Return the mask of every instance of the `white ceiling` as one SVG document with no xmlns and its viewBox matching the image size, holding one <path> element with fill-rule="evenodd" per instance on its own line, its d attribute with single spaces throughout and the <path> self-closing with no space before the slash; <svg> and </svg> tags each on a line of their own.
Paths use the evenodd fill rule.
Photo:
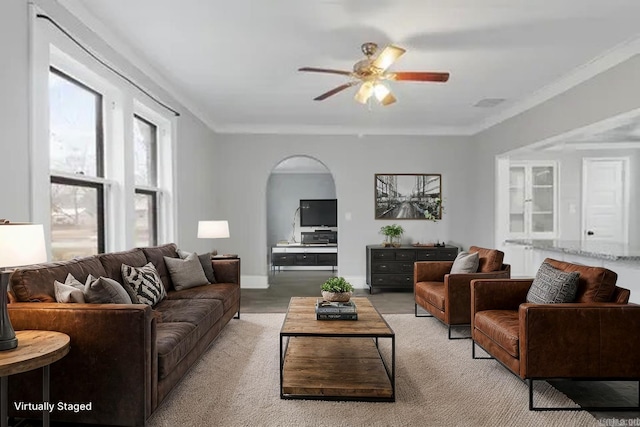
<svg viewBox="0 0 640 427">
<path fill-rule="evenodd" d="M 149 75 L 162 77 L 168 90 L 217 132 L 340 133 L 365 134 L 472 134 L 536 104 L 625 59 L 638 52 L 640 0 L 226 0 L 58 0 Z M 298 67 L 307 66 L 350 70 L 355 62 L 363 58 L 359 45 L 370 40 L 383 46 L 392 42 L 408 50 L 389 71 L 447 71 L 452 74 L 448 83 L 396 82 L 389 83 L 399 102 L 387 107 L 361 105 L 353 100 L 354 87 L 321 102 L 312 98 L 347 81 L 346 76 L 297 72 Z M 506 100 L 495 107 L 474 107 L 479 101 L 497 98 Z"/>
</svg>

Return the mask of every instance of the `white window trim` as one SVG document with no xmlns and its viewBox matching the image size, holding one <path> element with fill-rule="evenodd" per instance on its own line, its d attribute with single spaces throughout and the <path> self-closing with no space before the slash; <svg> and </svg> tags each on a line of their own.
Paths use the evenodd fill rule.
<svg viewBox="0 0 640 427">
<path fill-rule="evenodd" d="M 158 127 L 158 158 L 158 211 L 158 244 L 176 241 L 176 208 L 173 202 L 175 187 L 175 163 L 173 159 L 174 146 L 176 138 L 176 119 L 137 97 L 137 91 L 92 58 L 48 23 L 35 17 L 41 10 L 31 3 L 30 31 L 31 35 L 30 55 L 31 63 L 30 113 L 31 189 L 31 214 L 33 221 L 44 224 L 48 248 L 50 248 L 51 216 L 50 205 L 49 102 L 48 76 L 51 65 L 103 95 L 104 141 L 104 178 L 81 176 L 83 180 L 104 184 L 105 202 L 105 251 L 127 250 L 134 246 L 135 208 L 134 204 L 133 115 L 138 112 L 144 117 L 150 117 Z M 66 173 L 55 173 L 56 176 L 65 176 L 76 179 L 81 177 Z"/>
</svg>

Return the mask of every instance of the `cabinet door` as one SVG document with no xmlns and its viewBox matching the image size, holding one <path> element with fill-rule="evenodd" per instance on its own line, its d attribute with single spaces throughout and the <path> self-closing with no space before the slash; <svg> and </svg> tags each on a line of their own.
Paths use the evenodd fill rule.
<svg viewBox="0 0 640 427">
<path fill-rule="evenodd" d="M 509 235 L 513 238 L 554 238 L 556 234 L 557 200 L 557 183 L 555 162 L 527 162 L 521 164 L 517 163 L 510 166 L 509 173 Z"/>
<path fill-rule="evenodd" d="M 314 254 L 294 254 L 295 256 L 295 265 L 302 265 L 306 266 L 311 265 L 316 265 L 316 255 Z"/>
<path fill-rule="evenodd" d="M 328 266 L 337 266 L 337 254 L 335 253 L 320 253 L 316 254 L 317 261 L 317 265 Z"/>
</svg>

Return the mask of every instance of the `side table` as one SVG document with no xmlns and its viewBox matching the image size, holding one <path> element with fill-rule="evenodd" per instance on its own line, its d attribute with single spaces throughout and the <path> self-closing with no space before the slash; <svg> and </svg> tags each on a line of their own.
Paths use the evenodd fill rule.
<svg viewBox="0 0 640 427">
<path fill-rule="evenodd" d="M 70 344 L 70 337 L 63 333 L 50 331 L 32 330 L 15 331 L 18 339 L 18 347 L 14 349 L 0 352 L 0 380 L 1 384 L 0 409 L 0 427 L 8 427 L 8 376 L 43 367 L 43 403 L 49 403 L 50 364 L 59 360 L 69 352 Z M 43 426 L 48 427 L 50 422 L 50 413 L 46 408 L 43 412 Z"/>
</svg>

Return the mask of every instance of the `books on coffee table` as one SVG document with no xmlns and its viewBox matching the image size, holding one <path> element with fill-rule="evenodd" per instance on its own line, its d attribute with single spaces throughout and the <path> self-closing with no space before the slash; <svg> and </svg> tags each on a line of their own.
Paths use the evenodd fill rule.
<svg viewBox="0 0 640 427">
<path fill-rule="evenodd" d="M 316 306 L 316 320 L 357 320 L 357 309 L 355 304 L 353 301 L 345 302 L 332 302 L 321 299 L 317 299 Z"/>
</svg>

